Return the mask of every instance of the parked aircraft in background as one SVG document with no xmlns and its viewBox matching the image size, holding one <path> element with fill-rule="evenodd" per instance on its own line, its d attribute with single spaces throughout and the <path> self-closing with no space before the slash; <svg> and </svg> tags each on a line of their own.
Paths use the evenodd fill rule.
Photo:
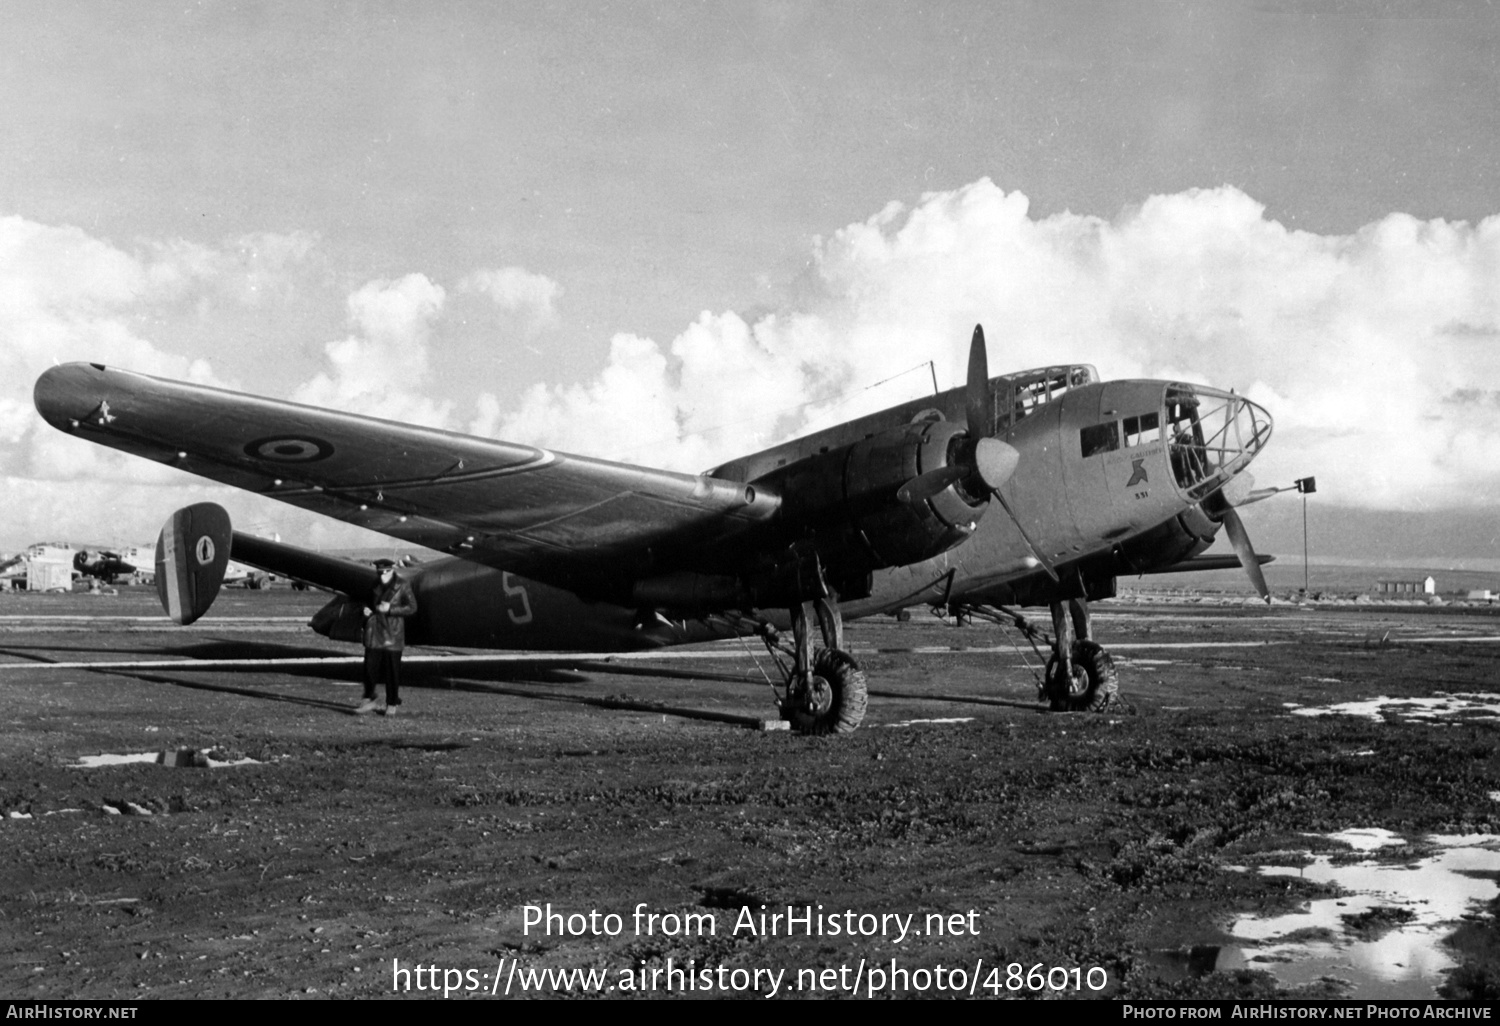
<svg viewBox="0 0 1500 1026">
<path fill-rule="evenodd" d="M 277 575 L 259 568 L 238 561 L 230 561 L 226 566 L 222 587 L 241 587 L 251 590 L 260 590 L 269 586 L 277 579 Z"/>
<path fill-rule="evenodd" d="M 106 584 L 120 583 L 127 577 L 130 583 L 150 583 L 154 581 L 156 564 L 156 544 L 114 547 L 64 542 L 38 543 L 0 563 L 0 577 L 23 581 L 28 573 L 28 564 L 34 560 L 66 564 L 70 567 L 72 579 L 91 579 Z M 273 582 L 277 576 L 259 568 L 232 561 L 226 567 L 222 585 L 228 587 L 240 586 L 251 589 L 261 589 Z"/>
<path fill-rule="evenodd" d="M 1172 380 L 1101 381 L 1092 366 L 1075 364 L 989 378 L 983 331 L 975 328 L 966 386 L 886 410 L 729 462 L 699 475 L 663 471 L 385 421 L 80 363 L 51 368 L 37 380 L 34 402 L 46 421 L 63 431 L 451 555 L 408 571 L 420 608 L 407 626 L 410 643 L 519 649 L 622 650 L 758 633 L 782 664 L 781 709 L 796 729 L 813 734 L 853 730 L 866 712 L 866 678 L 843 643 L 843 618 L 930 604 L 955 613 L 1013 618 L 1012 606 L 1047 606 L 1052 620 L 1045 691 L 1054 709 L 1102 709 L 1118 687 L 1110 657 L 1093 638 L 1088 602 L 1114 595 L 1117 575 L 1243 565 L 1268 599 L 1260 565 L 1235 507 L 1258 498 L 1245 469 L 1271 437 L 1271 418 L 1263 408 L 1229 391 Z M 314 621 L 315 630 L 352 640 L 376 572 L 340 559 L 235 531 L 222 507 L 200 503 L 172 514 L 158 544 L 158 588 L 171 618 L 189 624 L 211 605 L 228 557 L 342 593 Z M 1235 546 L 1233 559 L 1201 556 L 1223 525 Z"/>
<path fill-rule="evenodd" d="M 154 546 L 111 547 L 73 542 L 38 542 L 0 563 L 0 575 L 13 580 L 23 579 L 27 576 L 29 563 L 36 561 L 65 564 L 71 568 L 71 576 L 95 579 L 105 583 L 114 583 L 124 576 L 150 581 L 154 573 L 155 551 Z"/>
</svg>

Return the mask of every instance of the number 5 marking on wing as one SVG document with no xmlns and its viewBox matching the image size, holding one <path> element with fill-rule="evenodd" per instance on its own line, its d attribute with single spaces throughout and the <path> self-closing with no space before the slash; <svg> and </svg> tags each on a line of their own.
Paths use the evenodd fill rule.
<svg viewBox="0 0 1500 1026">
<path fill-rule="evenodd" d="M 512 584 L 512 575 L 508 572 L 502 572 L 502 587 L 507 597 L 507 613 L 512 623 L 518 625 L 522 625 L 530 623 L 534 617 L 527 592 L 523 584 Z M 510 607 L 509 599 L 519 598 L 519 610 Z"/>
</svg>

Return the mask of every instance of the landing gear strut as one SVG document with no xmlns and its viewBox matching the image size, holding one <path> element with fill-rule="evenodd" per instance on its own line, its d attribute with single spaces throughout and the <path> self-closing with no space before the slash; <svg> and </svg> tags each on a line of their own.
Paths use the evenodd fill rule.
<svg viewBox="0 0 1500 1026">
<path fill-rule="evenodd" d="M 824 647 L 813 649 L 808 602 L 798 603 L 790 608 L 793 650 L 786 654 L 785 645 L 770 632 L 763 633 L 763 639 L 781 667 L 784 678 L 784 693 L 778 696 L 782 713 L 798 733 L 817 735 L 849 733 L 857 728 L 865 715 L 868 699 L 867 683 L 863 671 L 844 648 L 843 623 L 836 596 L 832 594 L 812 601 Z M 782 665 L 778 653 L 791 655 L 791 666 Z"/>
<path fill-rule="evenodd" d="M 1043 694 L 1053 711 L 1104 711 L 1118 695 L 1118 677 L 1111 658 L 1093 639 L 1090 613 L 1085 599 L 1072 598 L 1049 604 L 1054 628 L 1054 638 L 1043 686 Z"/>
<path fill-rule="evenodd" d="M 1079 711 L 1102 712 L 1113 704 L 1119 694 L 1118 676 L 1111 657 L 1093 638 L 1091 618 L 1086 598 L 1072 598 L 1049 603 L 1054 632 L 1050 637 L 1015 611 L 1002 606 L 962 606 L 962 612 L 1016 628 L 1029 640 L 1040 658 L 1039 640 L 1050 647 L 1045 673 L 1038 685 L 1038 698 L 1047 701 L 1052 711 Z"/>
</svg>

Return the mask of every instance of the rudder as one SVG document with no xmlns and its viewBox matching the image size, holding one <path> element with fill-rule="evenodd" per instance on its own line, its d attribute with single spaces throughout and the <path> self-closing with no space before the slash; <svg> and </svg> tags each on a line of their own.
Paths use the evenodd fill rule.
<svg viewBox="0 0 1500 1026">
<path fill-rule="evenodd" d="M 213 503 L 199 503 L 176 511 L 168 518 L 157 541 L 156 586 L 161 603 L 169 618 L 182 626 L 193 623 L 208 611 L 216 597 L 223 580 L 230 556 L 232 531 L 229 515 L 221 506 Z"/>
</svg>

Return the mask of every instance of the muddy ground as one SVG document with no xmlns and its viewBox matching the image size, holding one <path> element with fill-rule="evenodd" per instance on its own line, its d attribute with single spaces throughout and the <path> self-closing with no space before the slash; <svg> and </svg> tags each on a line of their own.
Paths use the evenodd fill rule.
<svg viewBox="0 0 1500 1026">
<path fill-rule="evenodd" d="M 1452 638 L 1500 635 L 1500 618 L 1473 611 L 1100 605 L 1096 631 L 1120 666 L 1124 701 L 1106 714 L 1051 714 L 1037 704 L 1030 649 L 995 626 L 955 627 L 931 618 L 853 624 L 849 636 L 871 679 L 870 716 L 856 735 L 818 740 L 656 709 L 769 717 L 769 689 L 746 652 L 622 665 L 449 664 L 408 668 L 407 702 L 399 718 L 349 716 L 359 694 L 353 666 L 48 669 L 38 663 L 181 658 L 299 658 L 351 654 L 298 626 L 322 599 L 289 591 L 225 594 L 209 621 L 181 630 L 157 620 L 150 591 L 126 588 L 118 597 L 0 596 L 0 972 L 6 997 L 389 996 L 402 968 L 439 967 L 406 979 L 413 995 L 457 984 L 453 997 L 512 991 L 535 969 L 594 969 L 607 991 L 765 993 L 780 971 L 779 994 L 915 993 L 1102 998 L 1328 996 L 1358 992 L 1334 978 L 1292 992 L 1262 970 L 1211 971 L 1235 913 L 1287 911 L 1330 890 L 1302 879 L 1230 870 L 1339 847 L 1306 835 L 1383 826 L 1409 841 L 1381 858 L 1414 859 L 1430 834 L 1500 833 L 1500 773 L 1496 719 L 1472 712 L 1436 722 L 1290 714 L 1289 706 L 1440 693 L 1500 694 L 1499 644 L 1451 643 Z M 1443 996 L 1494 999 L 1500 984 L 1500 944 L 1491 907 L 1462 926 Z M 135 764 L 75 769 L 79 757 L 181 749 L 257 762 L 209 769 Z M 823 936 L 758 930 L 765 914 L 821 905 Z M 904 940 L 897 919 L 864 919 L 865 936 L 830 935 L 863 915 L 915 916 Z M 548 907 L 575 920 L 525 930 L 526 906 Z M 1007 967 L 1061 969 L 1057 991 Z M 571 994 L 597 992 L 574 978 Z"/>
</svg>

